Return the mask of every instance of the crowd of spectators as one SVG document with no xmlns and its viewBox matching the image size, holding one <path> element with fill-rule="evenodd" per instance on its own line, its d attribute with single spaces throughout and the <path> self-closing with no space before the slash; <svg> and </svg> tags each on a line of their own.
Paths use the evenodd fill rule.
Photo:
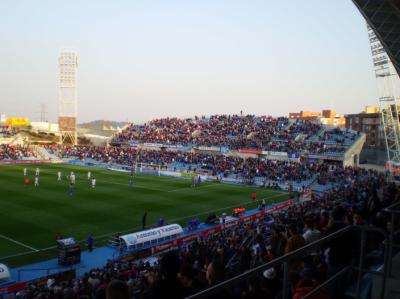
<svg viewBox="0 0 400 299">
<path fill-rule="evenodd" d="M 299 202 L 285 210 L 269 215 L 266 219 L 247 224 L 241 223 L 236 226 L 223 229 L 221 233 L 199 238 L 190 244 L 174 251 L 162 254 L 154 264 L 141 261 L 119 259 L 108 263 L 105 267 L 94 269 L 82 277 L 69 281 L 58 283 L 51 279 L 46 286 L 33 285 L 20 293 L 18 298 L 150 298 L 182 298 L 223 281 L 231 277 L 293 251 L 349 225 L 372 225 L 384 230 L 388 230 L 388 215 L 382 212 L 383 208 L 399 199 L 398 189 L 394 184 L 387 181 L 385 175 L 374 171 L 355 168 L 346 168 L 329 172 L 337 183 L 336 188 L 308 201 Z M 292 298 L 301 298 L 313 288 L 344 267 L 353 264 L 359 255 L 356 236 L 346 234 L 289 262 L 289 280 L 291 285 L 288 291 Z M 210 298 L 236 298 L 244 299 L 257 298 L 276 299 L 282 295 L 282 283 L 283 267 L 277 266 L 266 270 L 261 274 L 222 291 Z M 314 298 L 343 298 L 348 287 L 354 283 L 354 272 L 317 293 Z M 368 240 L 368 248 L 379 249 L 383 239 L 374 238 Z"/>
<path fill-rule="evenodd" d="M 16 130 L 11 128 L 5 127 L 0 127 L 0 137 L 8 138 L 14 136 L 17 132 Z"/>
<path fill-rule="evenodd" d="M 249 158 L 245 159 L 237 156 L 229 156 L 221 154 L 211 154 L 203 153 L 160 150 L 138 150 L 137 148 L 107 147 L 90 147 L 81 146 L 77 147 L 57 147 L 52 149 L 52 153 L 57 153 L 62 158 L 67 158 L 76 157 L 79 159 L 85 159 L 89 158 L 100 162 L 109 163 L 113 163 L 130 166 L 134 165 L 138 166 L 142 164 L 151 165 L 159 165 L 163 168 L 173 169 L 177 162 L 186 169 L 207 171 L 209 174 L 227 177 L 232 176 L 239 178 L 252 178 L 259 177 L 267 180 L 280 182 L 293 181 L 305 181 L 313 178 L 317 172 L 326 170 L 326 165 L 318 163 L 309 163 L 298 161 L 283 161 L 269 160 L 261 158 Z"/>
<path fill-rule="evenodd" d="M 319 140 L 327 143 L 336 144 L 339 146 L 343 146 L 351 144 L 359 135 L 359 133 L 352 130 L 342 130 L 338 128 L 336 128 L 329 130 L 325 131 L 323 135 L 319 136 Z"/>
<path fill-rule="evenodd" d="M 0 144 L 0 160 L 18 160 L 26 158 L 35 157 L 37 157 L 35 153 L 32 149 L 27 146 L 14 145 L 6 144 Z"/>
<path fill-rule="evenodd" d="M 225 147 L 230 149 L 247 148 L 255 148 L 263 150 L 296 153 L 303 151 L 317 154 L 334 153 L 343 153 L 346 149 L 357 138 L 358 134 L 350 130 L 334 129 L 326 129 L 320 124 L 306 120 L 298 120 L 292 121 L 284 117 L 275 118 L 263 116 L 259 117 L 252 115 L 214 115 L 209 117 L 198 117 L 185 119 L 173 118 L 156 119 L 142 125 L 131 125 L 122 132 L 116 135 L 113 140 L 113 144 L 126 144 L 132 142 L 142 142 L 181 145 L 210 146 Z"/>
<path fill-rule="evenodd" d="M 333 188 L 305 202 L 298 201 L 293 206 L 251 223 L 240 223 L 207 237 L 199 237 L 193 242 L 178 249 L 155 257 L 156 262 L 152 263 L 141 260 L 129 260 L 122 258 L 110 261 L 103 267 L 92 270 L 81 277 L 67 281 L 58 282 L 50 278 L 46 285 L 32 284 L 17 294 L 17 298 L 149 298 L 183 298 L 304 246 L 349 225 L 367 224 L 387 230 L 387 217 L 381 210 L 399 198 L 396 186 L 387 182 L 385 175 L 371 170 L 365 170 L 325 163 L 309 163 L 305 161 L 275 161 L 262 158 L 248 158 L 219 154 L 162 150 L 142 150 L 132 147 L 112 146 L 106 147 L 84 146 L 49 146 L 49 151 L 63 158 L 93 159 L 97 161 L 138 167 L 143 164 L 159 165 L 165 168 L 172 168 L 179 164 L 191 170 L 201 169 L 213 175 L 252 178 L 257 177 L 276 182 L 301 181 L 316 178 L 319 184 L 332 184 Z M 181 119 L 158 119 L 141 126 L 131 126 L 115 138 L 116 143 L 135 141 L 177 144 L 193 144 L 209 146 L 226 146 L 232 148 L 253 147 L 276 151 L 294 151 L 300 148 L 311 153 L 342 153 L 348 140 L 355 140 L 356 134 L 339 130 L 324 131 L 314 142 L 309 140 L 321 131 L 322 126 L 306 121 L 298 121 L 291 123 L 285 118 L 216 115 L 209 118 Z M 289 265 L 290 297 L 296 299 L 301 297 L 342 268 L 354 262 L 359 253 L 355 237 L 346 235 L 291 261 Z M 268 269 L 256 277 L 239 283 L 228 290 L 224 290 L 210 298 L 230 298 L 245 299 L 256 298 L 277 299 L 282 295 L 283 267 L 277 266 Z M 345 290 L 354 282 L 352 275 L 332 286 L 317 293 L 318 298 L 343 298 Z M 34 155 L 28 147 L 0 145 L 0 159 L 20 159 Z M 370 248 L 380 248 L 382 240 L 376 238 L 368 243 Z M 325 142 L 334 140 L 330 145 Z"/>
<path fill-rule="evenodd" d="M 298 152 L 300 150 L 308 148 L 309 139 L 321 131 L 322 125 L 310 121 L 302 120 L 291 121 L 287 118 L 283 117 L 276 118 L 264 116 L 260 117 L 252 115 L 215 115 L 208 117 L 198 117 L 185 119 L 171 118 L 157 119 L 141 125 L 131 125 L 113 139 L 114 144 L 128 143 L 133 141 L 138 142 L 144 142 L 168 144 L 226 147 L 231 149 L 246 148 L 255 148 L 272 151 Z"/>
</svg>

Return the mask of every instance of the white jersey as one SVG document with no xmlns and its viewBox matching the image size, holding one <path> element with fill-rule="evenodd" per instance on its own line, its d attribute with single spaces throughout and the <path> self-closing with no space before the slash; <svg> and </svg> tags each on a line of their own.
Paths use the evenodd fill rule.
<svg viewBox="0 0 400 299">
<path fill-rule="evenodd" d="M 96 183 L 96 179 L 94 177 L 91 181 L 91 184 L 92 188 L 95 188 Z"/>
<path fill-rule="evenodd" d="M 61 181 L 62 175 L 60 171 L 58 171 L 57 174 L 57 180 L 60 181 Z"/>
<path fill-rule="evenodd" d="M 90 170 L 87 174 L 87 179 L 90 180 L 91 178 L 91 174 Z"/>
<path fill-rule="evenodd" d="M 24 168 L 23 171 L 24 176 L 27 176 L 27 168 Z"/>
<path fill-rule="evenodd" d="M 34 181 L 34 185 L 37 186 L 39 186 L 39 178 L 40 177 L 36 176 Z"/>
<path fill-rule="evenodd" d="M 71 173 L 70 178 L 70 180 L 72 184 L 75 184 L 75 179 L 76 181 L 75 174 L 73 173 Z"/>
<path fill-rule="evenodd" d="M 35 175 L 38 176 L 40 175 L 40 170 L 41 169 L 37 168 L 36 169 Z"/>
</svg>

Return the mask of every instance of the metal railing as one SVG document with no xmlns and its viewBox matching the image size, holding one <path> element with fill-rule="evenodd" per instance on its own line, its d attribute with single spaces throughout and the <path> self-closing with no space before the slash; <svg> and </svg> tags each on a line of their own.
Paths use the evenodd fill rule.
<svg viewBox="0 0 400 299">
<path fill-rule="evenodd" d="M 388 271 L 389 259 L 390 240 L 392 240 L 387 232 L 382 229 L 368 226 L 347 226 L 333 233 L 307 245 L 284 255 L 264 264 L 258 266 L 243 273 L 219 283 L 186 298 L 190 299 L 201 298 L 206 298 L 232 288 L 232 287 L 248 280 L 249 279 L 259 275 L 265 270 L 277 266 L 283 265 L 282 294 L 282 298 L 285 299 L 289 298 L 290 283 L 289 276 L 289 262 L 294 259 L 303 257 L 307 255 L 312 251 L 322 247 L 321 246 L 346 234 L 353 232 L 360 233 L 360 243 L 358 263 L 357 267 L 349 265 L 344 267 L 321 284 L 313 289 L 306 295 L 302 298 L 309 298 L 341 277 L 350 271 L 356 271 L 356 291 L 355 298 L 360 298 L 362 285 L 361 285 L 363 274 L 370 273 L 380 276 L 382 281 L 382 286 L 379 298 L 383 299 L 386 292 L 386 283 Z M 364 269 L 367 234 L 369 232 L 378 233 L 383 237 L 384 253 L 384 258 L 382 271 L 381 272 Z"/>
<path fill-rule="evenodd" d="M 393 248 L 400 248 L 400 244 L 395 244 L 394 241 L 394 237 L 398 234 L 400 233 L 400 229 L 395 229 L 396 224 L 395 219 L 396 221 L 395 216 L 399 216 L 400 214 L 400 202 L 397 202 L 384 209 L 384 211 L 390 214 L 390 218 L 389 237 L 388 243 L 389 241 L 388 257 L 390 261 L 392 260 L 393 256 Z M 389 275 L 392 275 L 392 263 L 389 263 L 389 266 L 388 271 Z"/>
</svg>

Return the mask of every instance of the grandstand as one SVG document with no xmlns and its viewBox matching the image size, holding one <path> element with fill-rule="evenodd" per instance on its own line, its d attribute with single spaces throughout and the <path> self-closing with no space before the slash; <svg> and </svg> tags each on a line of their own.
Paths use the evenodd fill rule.
<svg viewBox="0 0 400 299">
<path fill-rule="evenodd" d="M 365 139 L 365 135 L 349 130 L 332 128 L 308 121 L 292 121 L 286 118 L 225 115 L 215 115 L 208 118 L 180 119 L 158 119 L 140 126 L 132 125 L 114 136 L 111 146 L 80 146 L 3 144 L 0 151 L 1 175 L 8 178 L 0 187 L 15 203 L 2 199 L 0 203 L 4 208 L 14 209 L 14 215 L 3 215 L 2 225 L 9 228 L 0 237 L 0 262 L 9 266 L 10 278 L 0 285 L 2 294 L 17 294 L 25 298 L 36 296 L 52 296 L 58 292 L 81 292 L 90 297 L 101 291 L 98 287 L 112 278 L 125 281 L 133 297 L 161 298 L 163 292 L 171 292 L 174 298 L 215 296 L 253 298 L 268 293 L 271 298 L 295 296 L 304 291 L 300 285 L 306 284 L 306 291 L 318 286 L 318 295 L 334 294 L 331 298 L 357 297 L 357 292 L 375 292 L 357 283 L 357 269 L 346 266 L 361 255 L 356 237 L 350 251 L 340 246 L 350 234 L 374 234 L 360 227 L 366 224 L 375 225 L 383 237 L 373 236 L 362 257 L 371 259 L 369 266 L 379 270 L 387 262 L 389 246 L 382 246 L 382 240 L 388 240 L 387 224 L 391 214 L 382 214 L 382 209 L 398 201 L 397 187 L 388 181 L 385 173 L 357 168 L 358 156 Z M 275 260 L 291 255 L 303 246 L 331 238 L 330 234 L 346 228 L 350 230 L 327 245 L 315 248 L 292 260 L 279 264 Z M 339 274 L 347 276 L 346 285 L 338 295 L 324 284 L 333 273 L 330 269 L 340 269 Z M 33 179 L 37 166 L 41 169 L 39 187 L 23 183 L 23 170 L 28 169 L 25 178 Z M 80 263 L 70 266 L 58 265 L 60 252 Z M 61 250 L 52 238 L 74 237 L 68 240 L 70 245 Z M 78 179 L 72 194 L 68 185 L 71 172 Z M 90 188 L 88 173 L 97 179 L 96 189 Z M 235 283 L 237 275 L 247 271 L 250 277 Z M 73 249 L 83 250 L 81 258 L 73 259 Z M 229 282 L 230 290 L 214 287 Z M 94 242 L 94 251 L 86 238 L 88 234 Z M 24 215 L 25 221 L 15 220 L 16 215 Z M 52 223 L 52 229 L 43 227 L 46 223 Z M 330 248 L 333 253 L 327 253 L 324 248 Z M 200 186 L 192 187 L 198 179 Z M 40 200 L 41 210 L 35 208 Z M 63 173 L 58 181 L 56 173 Z"/>
<path fill-rule="evenodd" d="M 310 159 L 339 161 L 345 165 L 358 165 L 359 155 L 365 141 L 365 134 L 353 131 L 326 127 L 311 121 L 297 120 L 286 118 L 258 117 L 250 115 L 242 117 L 235 115 L 215 115 L 208 118 L 202 117 L 196 117 L 192 119 L 180 119 L 174 118 L 158 119 L 142 125 L 131 125 L 113 138 L 112 144 L 119 146 L 135 145 L 140 148 L 150 148 L 188 151 L 195 150 L 212 152 L 216 154 L 229 152 L 230 155 L 245 155 L 262 156 L 268 159 L 283 159 L 288 160 L 292 158 L 305 157 Z"/>
<path fill-rule="evenodd" d="M 359 156 L 365 142 L 365 134 L 352 130 L 327 126 L 316 121 L 267 116 L 245 115 L 198 116 L 191 118 L 159 118 L 139 125 L 130 124 L 107 138 L 86 132 L 97 143 L 74 144 L 78 141 L 75 130 L 72 145 L 62 144 L 55 135 L 25 128 L 20 130 L 2 127 L 0 137 L 0 298 L 144 298 L 148 299 L 169 298 L 301 299 L 397 298 L 399 292 L 399 256 L 400 200 L 398 172 L 394 177 L 383 169 L 359 167 Z M 399 72 L 400 43 L 399 34 L 400 6 L 398 0 L 352 0 L 372 27 Z M 72 115 L 75 127 L 76 110 Z"/>
</svg>

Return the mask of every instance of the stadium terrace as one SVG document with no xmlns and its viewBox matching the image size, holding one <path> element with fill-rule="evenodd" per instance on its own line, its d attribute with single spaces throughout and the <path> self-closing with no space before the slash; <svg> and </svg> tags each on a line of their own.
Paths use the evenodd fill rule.
<svg viewBox="0 0 400 299">
<path fill-rule="evenodd" d="M 227 115 L 215 115 L 208 118 L 202 117 L 191 119 L 166 118 L 152 121 L 143 125 L 131 125 L 113 139 L 113 144 L 130 144 L 138 142 L 168 145 L 213 147 L 219 147 L 225 150 L 250 149 L 257 149 L 261 151 L 273 151 L 299 155 L 305 152 L 312 154 L 329 154 L 344 153 L 361 135 L 354 131 L 335 129 L 326 129 L 322 125 L 306 120 L 293 120 L 283 117 L 278 118 L 266 117 Z"/>
<path fill-rule="evenodd" d="M 200 236 L 185 246 L 154 255 L 153 260 L 143 259 L 119 258 L 108 262 L 105 266 L 93 269 L 81 277 L 59 281 L 50 277 L 45 284 L 29 283 L 16 293 L 19 298 L 28 298 L 62 296 L 83 296 L 97 298 L 103 296 L 113 288 L 122 288 L 131 298 L 162 298 L 167 291 L 173 298 L 183 298 L 219 283 L 227 279 L 280 257 L 341 229 L 350 224 L 359 225 L 364 224 L 373 225 L 385 230 L 389 218 L 380 212 L 383 207 L 390 205 L 397 196 L 396 187 L 392 184 L 386 184 L 384 176 L 374 172 L 352 169 L 343 174 L 343 180 L 338 188 L 323 193 L 309 200 L 302 201 L 284 210 L 275 212 L 258 221 L 243 223 L 228 227 L 206 237 Z M 290 291 L 293 298 L 297 298 L 329 277 L 334 269 L 341 268 L 350 263 L 360 254 L 356 241 L 350 236 L 343 236 L 339 240 L 329 243 L 325 248 L 309 252 L 303 258 L 292 261 L 289 265 L 289 270 L 292 274 Z M 237 285 L 232 290 L 222 289 L 216 296 L 220 298 L 280 298 L 282 291 L 283 269 L 277 266 L 264 271 L 256 278 Z M 349 294 L 357 276 L 351 276 L 345 279 L 343 289 L 322 290 L 317 294 L 321 298 L 343 298 L 344 294 Z M 379 249 L 381 240 L 376 238 L 368 243 L 372 248 Z M 382 262 L 380 252 L 372 261 L 371 266 L 376 267 Z M 376 192 L 382 188 L 382 192 L 379 196 Z"/>
<path fill-rule="evenodd" d="M 4 193 L 15 195 L 15 200 L 0 199 L 0 204 L 27 212 L 36 220 L 49 216 L 62 231 L 88 236 L 86 240 L 69 243 L 76 252 L 84 251 L 80 263 L 54 269 L 43 274 L 36 273 L 37 266 L 53 265 L 56 253 L 43 232 L 49 225 L 41 231 L 32 221 L 32 238 L 21 239 L 22 235 L 11 225 L 8 232 L 0 232 L 0 248 L 22 252 L 0 257 L 0 261 L 15 276 L 6 281 L 0 281 L 0 295 L 23 298 L 110 298 L 110 293 L 119 293 L 124 298 L 221 298 L 301 298 L 315 288 L 314 298 L 354 298 L 357 291 L 371 293 L 372 277 L 355 266 L 360 264 L 372 271 L 387 267 L 389 234 L 398 226 L 387 208 L 399 202 L 399 189 L 388 173 L 360 168 L 357 161 L 366 135 L 350 130 L 331 128 L 309 121 L 247 115 L 215 115 L 190 119 L 167 118 L 154 120 L 142 125 L 130 125 L 114 136 L 109 146 L 71 146 L 52 144 L 44 146 L 9 142 L 0 146 L 0 173 L 8 181 L 0 185 Z M 62 236 L 57 230 L 56 241 L 72 240 L 73 235 Z M 12 140 L 19 132 L 4 132 L 4 139 Z M 21 279 L 27 270 L 32 279 Z M 380 234 L 367 234 L 367 229 L 373 229 Z M 328 279 L 337 276 L 341 278 L 327 284 Z M 92 235 L 92 229 L 98 229 L 100 236 Z M 68 248 L 58 249 L 66 256 Z M 68 223 L 73 229 L 63 226 L 59 223 Z M 118 228 L 110 233 L 107 227 Z"/>
</svg>

